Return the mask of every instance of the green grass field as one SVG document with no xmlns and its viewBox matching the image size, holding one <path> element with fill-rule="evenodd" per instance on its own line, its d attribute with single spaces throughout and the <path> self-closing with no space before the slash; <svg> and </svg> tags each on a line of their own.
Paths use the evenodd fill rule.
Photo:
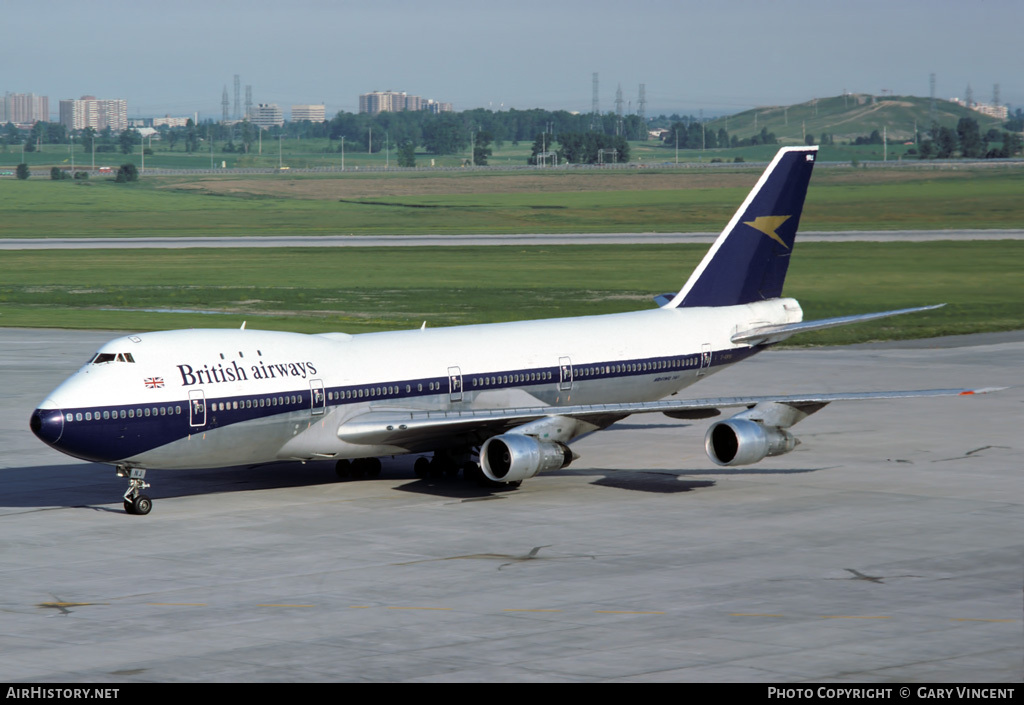
<svg viewBox="0 0 1024 705">
<path fill-rule="evenodd" d="M 678 290 L 705 251 L 705 246 L 642 246 L 266 249 L 26 251 L 4 252 L 0 269 L 0 326 L 143 330 L 197 327 L 247 327 L 308 332 L 339 330 L 353 333 L 430 326 L 617 312 L 653 307 L 652 295 Z M 784 293 L 800 299 L 807 319 L 947 302 L 941 310 L 803 336 L 795 341 L 801 344 L 835 344 L 1024 328 L 1024 241 L 913 243 L 799 243 Z"/>
<path fill-rule="evenodd" d="M 309 332 L 339 330 L 353 332 L 468 323 L 614 312 L 647 308 L 653 295 L 678 290 L 707 248 L 701 246 L 390 248 L 7 251 L 0 258 L 0 325 L 135 330 L 238 325 Z M 217 177 L 145 177 L 138 184 L 120 185 L 103 178 L 84 182 L 0 179 L 0 237 L 45 237 L 600 232 L 685 232 L 721 230 L 761 171 L 753 166 L 739 174 L 696 170 L 674 189 L 643 188 L 660 178 L 659 170 L 531 173 L 510 192 L 500 173 L 452 171 L 406 175 L 349 173 L 343 176 L 274 175 L 224 182 Z M 799 244 L 785 292 L 801 300 L 807 319 L 944 302 L 951 304 L 940 311 L 801 337 L 806 345 L 1024 328 L 1024 242 L 980 242 Z M 816 171 L 801 224 L 802 230 L 1024 228 L 1024 169 L 1003 167 L 931 171 L 822 168 Z M 346 184 L 368 194 L 342 198 L 316 188 Z M 230 183 L 235 190 L 213 189 L 215 183 Z"/>
<path fill-rule="evenodd" d="M 230 236 L 234 235 L 411 234 L 617 232 L 684 232 L 719 231 L 746 194 L 747 187 L 703 188 L 701 179 L 712 178 L 706 173 L 692 174 L 693 187 L 680 190 L 615 190 L 615 173 L 597 172 L 613 185 L 602 191 L 539 191 L 531 193 L 443 193 L 439 195 L 404 195 L 333 200 L 302 198 L 303 185 L 315 180 L 303 177 L 260 177 L 287 186 L 280 195 L 245 193 L 218 195 L 180 190 L 181 178 L 145 178 L 137 184 L 115 184 L 109 179 L 93 179 L 83 183 L 32 178 L 26 181 L 0 179 L 0 211 L 3 215 L 1 237 Z M 960 171 L 955 179 L 931 172 L 879 173 L 877 184 L 861 169 L 852 181 L 850 169 L 819 169 L 809 192 L 801 226 L 803 230 L 849 230 L 1005 228 L 1024 228 L 1024 168 L 979 169 Z M 432 180 L 474 178 L 471 174 L 423 177 Z M 756 170 L 750 171 L 750 182 L 756 181 Z M 386 173 L 371 178 L 388 180 Z"/>
</svg>

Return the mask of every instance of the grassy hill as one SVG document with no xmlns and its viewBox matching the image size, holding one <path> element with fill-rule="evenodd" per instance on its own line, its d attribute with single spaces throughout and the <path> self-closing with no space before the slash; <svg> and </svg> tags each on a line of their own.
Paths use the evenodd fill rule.
<svg viewBox="0 0 1024 705">
<path fill-rule="evenodd" d="M 735 135 L 741 139 L 750 137 L 765 128 L 776 136 L 781 144 L 803 144 L 805 133 L 819 137 L 823 132 L 832 135 L 836 141 L 854 140 L 859 136 L 869 136 L 874 129 L 882 134 L 884 128 L 888 137 L 897 140 L 912 140 L 915 130 L 926 131 L 932 123 L 931 102 L 929 98 L 910 96 L 889 96 L 883 97 L 859 94 L 816 99 L 804 103 L 787 106 L 765 106 L 708 122 L 707 129 L 726 129 L 730 136 Z M 955 127 L 961 117 L 976 119 L 983 135 L 988 129 L 1000 127 L 1001 121 L 952 102 L 936 99 L 933 119 L 943 126 Z"/>
</svg>

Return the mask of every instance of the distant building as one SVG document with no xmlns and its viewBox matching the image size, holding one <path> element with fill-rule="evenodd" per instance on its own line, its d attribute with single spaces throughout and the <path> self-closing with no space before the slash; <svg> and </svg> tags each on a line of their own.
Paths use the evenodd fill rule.
<svg viewBox="0 0 1024 705">
<path fill-rule="evenodd" d="M 1008 107 L 1004 105 L 996 105 L 977 103 L 971 106 L 974 110 L 987 116 L 1003 120 L 1008 119 Z"/>
<path fill-rule="evenodd" d="M 152 121 L 151 126 L 155 128 L 165 125 L 172 128 L 177 127 L 187 127 L 188 121 L 193 118 L 187 117 L 172 117 L 168 115 L 160 118 L 153 118 Z"/>
<path fill-rule="evenodd" d="M 128 125 L 126 99 L 109 99 L 99 100 L 92 96 L 84 96 L 80 99 L 73 99 L 61 100 L 59 104 L 60 112 L 60 123 L 70 130 L 80 130 L 90 127 L 100 132 L 109 126 L 116 133 L 127 129 Z"/>
<path fill-rule="evenodd" d="M 1004 105 L 997 105 L 980 103 L 959 98 L 960 97 L 954 97 L 949 99 L 949 101 L 958 105 L 971 109 L 989 117 L 1005 120 L 1008 118 L 1008 107 Z"/>
<path fill-rule="evenodd" d="M 424 101 L 423 101 L 419 109 L 433 113 L 452 112 L 453 108 L 452 104 L 448 102 L 440 102 L 429 99 Z"/>
<path fill-rule="evenodd" d="M 280 108 L 277 104 L 263 104 L 261 103 L 252 108 L 248 117 L 251 123 L 263 129 L 273 126 L 283 126 L 284 123 L 283 114 Z"/>
<path fill-rule="evenodd" d="M 404 92 L 384 91 L 377 91 L 370 93 L 359 95 L 359 113 L 377 114 L 381 112 L 393 112 L 426 110 L 435 113 L 452 111 L 452 104 L 439 102 L 429 99 L 425 99 L 418 96 L 411 96 Z"/>
<path fill-rule="evenodd" d="M 31 124 L 41 121 L 49 121 L 49 105 L 47 96 L 39 96 L 34 94 L 8 93 L 0 101 L 0 122 L 5 124 L 9 122 L 17 124 Z"/>
<path fill-rule="evenodd" d="M 324 122 L 326 119 L 326 114 L 325 105 L 291 105 L 291 122 L 307 121 L 314 122 Z"/>
</svg>

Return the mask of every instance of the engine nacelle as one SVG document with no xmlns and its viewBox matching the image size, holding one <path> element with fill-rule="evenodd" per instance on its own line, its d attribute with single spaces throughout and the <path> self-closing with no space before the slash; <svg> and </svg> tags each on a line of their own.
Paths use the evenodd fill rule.
<svg viewBox="0 0 1024 705">
<path fill-rule="evenodd" d="M 734 417 L 714 424 L 708 429 L 705 439 L 705 446 L 708 457 L 717 464 L 723 466 L 735 466 L 755 463 L 767 457 L 781 455 L 792 451 L 800 442 L 786 430 L 773 426 L 768 426 L 746 419 Z"/>
<path fill-rule="evenodd" d="M 480 462 L 484 475 L 492 481 L 507 483 L 518 482 L 534 476 L 542 471 L 555 470 L 568 466 L 573 458 L 573 452 L 564 444 L 559 442 L 541 441 L 531 436 L 519 434 L 507 434 L 489 438 L 480 449 Z"/>
</svg>

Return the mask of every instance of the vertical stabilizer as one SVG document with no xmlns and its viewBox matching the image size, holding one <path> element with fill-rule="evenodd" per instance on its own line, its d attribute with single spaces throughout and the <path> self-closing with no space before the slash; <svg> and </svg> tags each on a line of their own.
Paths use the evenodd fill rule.
<svg viewBox="0 0 1024 705">
<path fill-rule="evenodd" d="M 665 307 L 729 306 L 780 297 L 793 248 L 808 185 L 818 147 L 790 147 L 781 149 L 680 292 Z"/>
</svg>

